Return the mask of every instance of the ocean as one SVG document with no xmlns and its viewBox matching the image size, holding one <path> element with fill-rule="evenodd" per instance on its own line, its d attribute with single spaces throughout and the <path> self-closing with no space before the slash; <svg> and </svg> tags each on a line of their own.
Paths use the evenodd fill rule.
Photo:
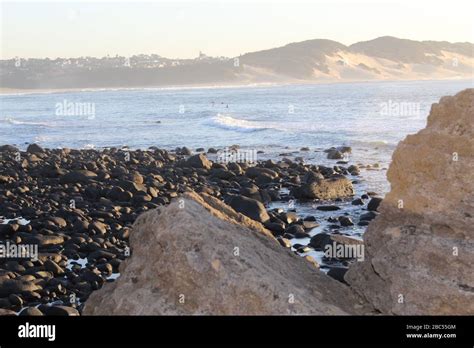
<svg viewBox="0 0 474 348">
<path fill-rule="evenodd" d="M 390 189 L 384 175 L 393 151 L 400 140 L 424 127 L 431 105 L 445 95 L 451 95 L 474 85 L 471 80 L 450 81 L 369 82 L 331 84 L 188 88 L 158 88 L 81 91 L 52 93 L 6 94 L 0 96 L 0 144 L 13 144 L 24 150 L 29 143 L 38 143 L 44 147 L 97 148 L 126 146 L 145 149 L 151 146 L 169 149 L 186 146 L 192 149 L 213 147 L 222 149 L 237 143 L 241 148 L 259 151 L 257 159 L 281 158 L 280 154 L 303 157 L 305 161 L 320 164 L 334 164 L 335 160 L 327 160 L 323 150 L 332 146 L 350 145 L 353 149 L 349 163 L 378 164 L 378 170 L 362 170 L 362 177 L 366 188 L 382 195 Z M 309 147 L 310 151 L 298 152 L 301 147 Z"/>
</svg>

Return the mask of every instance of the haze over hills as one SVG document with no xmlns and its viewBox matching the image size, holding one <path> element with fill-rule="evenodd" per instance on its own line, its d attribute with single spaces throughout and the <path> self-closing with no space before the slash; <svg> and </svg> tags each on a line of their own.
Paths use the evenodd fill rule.
<svg viewBox="0 0 474 348">
<path fill-rule="evenodd" d="M 238 57 L 211 57 L 201 54 L 195 59 L 170 59 L 155 55 L 138 55 L 130 57 L 113 57 L 95 58 L 87 57 L 64 59 L 13 59 L 0 61 L 0 84 L 2 88 L 30 89 L 136 87 L 172 86 L 177 85 L 224 85 L 266 83 L 307 83 L 349 81 L 474 78 L 474 43 L 457 43 L 430 41 L 416 41 L 386 36 L 348 46 L 330 40 L 318 39 L 288 44 L 282 47 L 243 54 Z"/>
</svg>

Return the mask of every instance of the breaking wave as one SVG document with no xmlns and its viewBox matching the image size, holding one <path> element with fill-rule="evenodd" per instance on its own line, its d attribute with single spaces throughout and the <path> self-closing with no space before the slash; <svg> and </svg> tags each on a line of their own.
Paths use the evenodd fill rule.
<svg viewBox="0 0 474 348">
<path fill-rule="evenodd" d="M 272 127 L 265 123 L 254 121 L 245 120 L 232 117 L 233 116 L 218 113 L 216 116 L 212 117 L 205 122 L 208 126 L 229 130 L 241 132 L 252 132 L 266 130 L 274 127 Z"/>
</svg>

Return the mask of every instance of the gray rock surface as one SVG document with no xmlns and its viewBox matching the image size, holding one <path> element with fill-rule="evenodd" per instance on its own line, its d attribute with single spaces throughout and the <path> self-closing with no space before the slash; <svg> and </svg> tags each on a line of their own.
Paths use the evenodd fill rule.
<svg viewBox="0 0 474 348">
<path fill-rule="evenodd" d="M 319 314 L 324 315 L 369 313 L 370 309 L 351 293 L 348 287 L 318 271 L 316 266 L 281 247 L 268 230 L 259 223 L 244 216 L 215 198 L 202 194 L 188 193 L 167 206 L 142 214 L 135 223 L 130 239 L 133 255 L 120 266 L 121 275 L 116 282 L 105 284 L 103 288 L 93 293 L 86 303 L 83 313 L 87 315 L 115 314 L 136 315 L 167 314 L 171 315 L 180 314 L 252 315 L 257 314 Z"/>
</svg>

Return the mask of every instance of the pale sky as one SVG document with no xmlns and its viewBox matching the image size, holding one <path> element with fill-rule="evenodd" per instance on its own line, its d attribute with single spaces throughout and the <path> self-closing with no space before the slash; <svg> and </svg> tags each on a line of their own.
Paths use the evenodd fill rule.
<svg viewBox="0 0 474 348">
<path fill-rule="evenodd" d="M 128 56 L 141 53 L 149 54 L 154 53 L 171 58 L 195 58 L 201 50 L 208 55 L 232 57 L 248 52 L 281 46 L 289 43 L 318 38 L 323 38 L 338 41 L 346 45 L 387 35 L 416 40 L 429 40 L 459 42 L 474 42 L 474 0 L 411 0 L 373 1 L 329 0 L 323 1 L 257 0 L 165 1 L 161 0 L 144 2 L 130 1 L 77 2 L 65 1 L 45 2 L 5 1 L 1 0 L 1 59 L 8 59 L 16 56 L 27 58 L 35 57 L 42 58 L 118 55 Z"/>
</svg>

